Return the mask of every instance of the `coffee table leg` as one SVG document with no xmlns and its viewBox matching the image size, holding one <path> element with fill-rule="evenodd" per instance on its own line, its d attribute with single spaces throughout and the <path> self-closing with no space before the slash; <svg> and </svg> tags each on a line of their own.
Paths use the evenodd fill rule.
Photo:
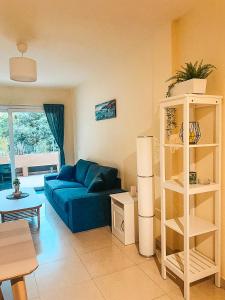
<svg viewBox="0 0 225 300">
<path fill-rule="evenodd" d="M 38 231 L 40 228 L 40 208 L 37 208 L 37 212 L 38 224 Z"/>
<path fill-rule="evenodd" d="M 3 224 L 5 221 L 4 214 L 2 212 L 1 216 L 1 220 Z"/>
<path fill-rule="evenodd" d="M 24 277 L 20 277 L 11 280 L 12 290 L 14 298 L 14 300 L 28 300 L 26 288 L 25 281 Z"/>
<path fill-rule="evenodd" d="M 4 299 L 1 288 L 1 282 L 0 284 L 0 300 L 4 300 Z"/>
</svg>

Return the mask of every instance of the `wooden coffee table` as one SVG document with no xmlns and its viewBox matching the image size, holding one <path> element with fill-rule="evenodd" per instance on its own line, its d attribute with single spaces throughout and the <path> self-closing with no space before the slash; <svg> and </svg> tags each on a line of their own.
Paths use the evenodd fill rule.
<svg viewBox="0 0 225 300">
<path fill-rule="evenodd" d="M 22 188 L 23 193 L 29 193 L 29 196 L 25 198 L 20 199 L 16 199 L 10 200 L 5 197 L 7 196 L 13 192 L 13 190 L 11 189 L 0 191 L 0 212 L 2 223 L 9 221 L 21 219 L 29 219 L 35 217 L 37 217 L 38 229 L 39 231 L 40 225 L 40 209 L 42 205 L 42 201 L 39 198 L 38 194 L 35 193 L 34 189 L 30 188 Z"/>
</svg>

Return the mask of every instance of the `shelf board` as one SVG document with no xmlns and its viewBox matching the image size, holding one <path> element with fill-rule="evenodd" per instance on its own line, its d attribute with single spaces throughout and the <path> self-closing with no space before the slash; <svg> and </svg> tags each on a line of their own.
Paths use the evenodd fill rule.
<svg viewBox="0 0 225 300">
<path fill-rule="evenodd" d="M 180 147 L 178 148 L 183 148 L 183 144 L 164 144 L 165 147 L 177 148 Z"/>
<path fill-rule="evenodd" d="M 189 229 L 189 237 L 192 237 L 200 235 L 205 233 L 212 232 L 218 230 L 218 228 L 213 224 L 198 217 L 194 216 L 190 216 L 189 219 L 190 226 Z M 180 218 L 171 219 L 166 221 L 165 224 L 168 227 L 173 230 L 182 235 L 184 234 L 184 217 L 180 217 Z"/>
<path fill-rule="evenodd" d="M 213 183 L 211 183 L 206 185 L 202 184 L 191 184 L 189 185 L 190 191 L 190 195 L 202 193 L 214 191 L 218 191 L 219 189 L 219 184 Z"/>
<path fill-rule="evenodd" d="M 213 143 L 211 144 L 193 144 L 188 146 L 191 148 L 195 148 L 210 147 L 218 147 L 219 145 L 220 144 Z"/>
<path fill-rule="evenodd" d="M 219 190 L 219 184 L 215 183 L 211 183 L 206 185 L 202 184 L 190 184 L 189 187 L 189 194 L 192 195 L 202 193 L 217 191 Z M 163 184 L 163 188 L 165 188 L 182 194 L 184 193 L 184 189 L 183 185 L 179 182 L 174 180 L 166 180 Z"/>
<path fill-rule="evenodd" d="M 192 148 L 196 148 L 211 147 L 218 147 L 219 145 L 220 144 L 213 143 L 211 144 L 190 144 L 189 147 Z M 184 145 L 182 144 L 164 144 L 164 147 L 179 148 L 183 148 Z"/>
<path fill-rule="evenodd" d="M 163 187 L 170 190 L 180 193 L 183 193 L 184 189 L 182 184 L 180 182 L 173 180 L 167 180 L 163 183 Z"/>
<path fill-rule="evenodd" d="M 203 107 L 210 106 L 210 107 L 214 105 L 220 104 L 221 100 L 222 100 L 222 96 L 212 95 L 206 95 L 188 94 L 182 94 L 184 95 L 179 95 L 165 98 L 160 101 L 160 104 L 164 107 L 170 107 L 178 105 L 182 105 L 185 103 L 189 102 L 190 106 L 192 104 L 194 104 L 199 108 Z"/>
<path fill-rule="evenodd" d="M 189 269 L 190 282 L 193 282 L 209 276 L 218 272 L 219 268 L 215 265 L 214 261 L 213 261 L 195 249 L 191 249 L 190 252 L 189 260 L 190 258 Z M 181 279 L 184 280 L 184 252 L 179 252 L 174 254 L 173 254 L 166 257 L 166 259 L 165 263 L 168 268 Z"/>
</svg>

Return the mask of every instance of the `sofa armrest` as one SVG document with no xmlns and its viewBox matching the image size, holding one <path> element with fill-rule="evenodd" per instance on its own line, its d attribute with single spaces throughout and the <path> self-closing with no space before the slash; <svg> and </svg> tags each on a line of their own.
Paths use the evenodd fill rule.
<svg viewBox="0 0 225 300">
<path fill-rule="evenodd" d="M 121 179 L 117 177 L 115 181 L 115 185 L 114 188 L 116 189 L 120 189 L 121 187 Z"/>
<path fill-rule="evenodd" d="M 44 176 L 44 181 L 47 181 L 56 179 L 58 175 L 58 173 L 50 173 L 52 174 L 48 174 Z"/>
<path fill-rule="evenodd" d="M 126 192 L 128 191 L 120 188 L 113 188 L 115 189 L 106 190 L 99 192 L 98 193 L 98 194 L 103 195 L 107 195 L 111 196 L 109 195 L 114 194 Z M 94 195 L 96 193 L 90 193 Z"/>
</svg>

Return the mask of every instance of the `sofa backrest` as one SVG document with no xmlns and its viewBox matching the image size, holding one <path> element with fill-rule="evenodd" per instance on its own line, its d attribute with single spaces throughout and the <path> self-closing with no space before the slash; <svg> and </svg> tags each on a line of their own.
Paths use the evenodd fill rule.
<svg viewBox="0 0 225 300">
<path fill-rule="evenodd" d="M 96 164 L 96 163 L 89 161 L 81 159 L 76 163 L 75 168 L 75 177 L 76 181 L 82 184 L 84 184 L 87 173 L 90 166 Z"/>
<path fill-rule="evenodd" d="M 105 190 L 114 188 L 118 185 L 117 180 L 118 169 L 106 166 L 102 166 L 94 162 L 84 160 L 80 159 L 77 163 L 75 168 L 76 172 L 76 176 L 75 177 L 77 181 L 83 184 L 88 187 L 97 174 L 101 173 L 104 180 L 105 186 Z"/>
</svg>

